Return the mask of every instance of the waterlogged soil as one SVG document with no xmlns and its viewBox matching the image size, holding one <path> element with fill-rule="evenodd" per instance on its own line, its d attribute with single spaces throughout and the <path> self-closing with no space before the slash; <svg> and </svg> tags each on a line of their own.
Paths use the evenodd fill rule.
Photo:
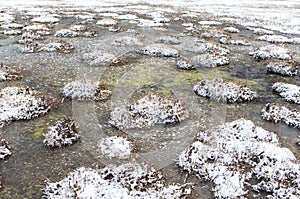
<svg viewBox="0 0 300 199">
<path fill-rule="evenodd" d="M 191 71 L 181 70 L 176 67 L 176 58 L 166 58 L 135 55 L 128 58 L 128 63 L 120 66 L 96 67 L 90 66 L 82 60 L 83 53 L 90 52 L 97 49 L 108 51 L 118 56 L 134 51 L 137 47 L 120 47 L 112 46 L 111 42 L 116 38 L 132 34 L 125 31 L 118 33 L 109 32 L 107 28 L 97 26 L 94 21 L 86 24 L 98 32 L 99 36 L 92 38 L 79 37 L 62 39 L 75 46 L 75 51 L 69 54 L 44 52 L 38 53 L 21 53 L 22 45 L 17 43 L 21 36 L 7 36 L 0 33 L 0 59 L 2 63 L 22 70 L 25 76 L 22 80 L 10 82 L 0 82 L 0 89 L 10 86 L 29 86 L 46 94 L 50 94 L 58 98 L 60 102 L 57 108 L 45 115 L 29 121 L 16 121 L 0 129 L 1 137 L 6 139 L 12 146 L 13 155 L 0 163 L 2 184 L 0 192 L 0 198 L 40 198 L 46 181 L 58 181 L 75 169 L 82 166 L 94 168 L 112 164 L 119 164 L 133 159 L 121 161 L 107 158 L 102 156 L 97 146 L 101 138 L 117 133 L 117 130 L 108 125 L 109 114 L 114 108 L 135 100 L 146 94 L 152 93 L 170 97 L 176 96 L 185 102 L 191 114 L 190 118 L 176 125 L 159 125 L 150 128 L 130 130 L 124 132 L 135 141 L 137 148 L 135 161 L 146 162 L 165 173 L 167 182 L 189 182 L 194 183 L 194 198 L 211 198 L 212 194 L 210 190 L 212 186 L 210 182 L 202 182 L 196 177 L 180 170 L 176 164 L 176 160 L 181 151 L 191 144 L 197 132 L 228 121 L 232 121 L 243 117 L 266 129 L 277 133 L 283 145 L 293 151 L 299 159 L 300 149 L 296 142 L 300 135 L 299 130 L 287 126 L 281 123 L 275 124 L 261 120 L 260 112 L 267 102 L 277 102 L 286 105 L 285 101 L 272 92 L 271 85 L 278 81 L 296 84 L 300 81 L 299 75 L 292 77 L 284 77 L 266 73 L 265 60 L 258 61 L 249 56 L 249 51 L 255 47 L 267 45 L 267 42 L 254 41 L 256 36 L 242 26 L 237 26 L 242 32 L 233 35 L 233 38 L 243 38 L 253 42 L 252 46 L 238 46 L 228 45 L 231 61 L 229 65 L 215 68 L 200 68 Z M 248 103 L 228 104 L 218 103 L 195 95 L 192 89 L 194 84 L 202 79 L 220 78 L 237 83 L 246 85 L 253 90 L 258 92 L 260 96 L 258 100 Z M 68 82 L 82 79 L 103 80 L 113 92 L 110 100 L 98 102 L 90 101 L 78 102 L 63 98 L 61 94 L 63 86 Z M 43 143 L 43 134 L 47 132 L 49 126 L 54 125 L 57 120 L 61 119 L 64 115 L 73 117 L 79 126 L 81 133 L 81 141 L 71 146 L 53 149 L 46 148 Z M 182 43 L 174 46 L 180 48 L 198 37 L 180 34 L 186 30 L 179 21 L 173 21 L 167 29 L 141 28 L 124 20 L 119 25 L 124 29 L 134 28 L 139 34 L 144 35 L 144 44 L 151 44 L 161 36 L 166 35 L 178 36 Z M 57 39 L 52 36 L 55 31 L 68 27 L 80 19 L 73 17 L 62 17 L 59 24 L 55 25 L 50 36 L 46 36 L 46 40 Z M 300 61 L 299 52 L 299 45 L 285 45 L 293 52 L 295 61 Z M 181 57 L 190 57 L 193 53 L 186 51 L 181 51 Z M 224 23 L 220 28 L 231 26 L 231 23 Z M 259 197 L 264 198 L 263 193 L 253 193 Z M 218 43 L 218 39 L 212 38 L 210 42 Z M 292 107 L 300 109 L 299 105 L 291 104 Z M 206 20 L 198 17 L 195 21 Z"/>
</svg>

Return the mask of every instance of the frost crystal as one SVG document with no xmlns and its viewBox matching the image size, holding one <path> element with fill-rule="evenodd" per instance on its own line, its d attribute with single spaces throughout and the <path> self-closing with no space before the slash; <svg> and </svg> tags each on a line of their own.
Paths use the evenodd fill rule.
<svg viewBox="0 0 300 199">
<path fill-rule="evenodd" d="M 100 81 L 91 81 L 87 80 L 85 81 L 75 81 L 68 83 L 64 86 L 63 93 L 64 96 L 74 99 L 81 100 L 104 100 L 108 99 L 111 95 L 112 94 L 110 90 Z"/>
<path fill-rule="evenodd" d="M 225 82 L 224 80 L 220 79 L 214 79 L 210 80 L 204 80 L 195 85 L 193 89 L 196 94 L 200 96 L 207 97 L 213 100 L 224 102 L 230 102 L 228 103 L 238 102 L 251 101 L 258 97 L 257 93 L 252 91 L 248 88 L 246 86 L 238 85 L 235 84 L 230 82 Z"/>
<path fill-rule="evenodd" d="M 213 181 L 214 186 L 213 190 L 216 198 L 247 198 L 248 191 L 246 187 L 252 186 L 255 191 L 266 191 L 273 198 L 300 198 L 300 166 L 292 152 L 286 148 L 281 148 L 277 137 L 274 133 L 267 131 L 260 127 L 255 126 L 250 120 L 240 119 L 229 123 L 226 123 L 210 130 L 201 132 L 197 136 L 197 140 L 187 149 L 180 155 L 178 164 L 185 170 L 196 172 L 200 178 Z M 254 177 L 256 181 L 251 180 Z"/>
<path fill-rule="evenodd" d="M 183 59 L 179 59 L 176 64 L 178 68 L 186 70 L 191 70 L 196 68 L 195 66 L 185 59 L 181 58 Z"/>
<path fill-rule="evenodd" d="M 127 198 L 141 198 L 154 199 L 161 198 L 184 199 L 191 198 L 191 189 L 186 185 L 172 184 L 174 185 L 166 185 L 162 174 L 151 167 L 144 165 L 133 164 L 129 163 L 115 167 L 107 167 L 97 170 L 82 167 L 72 172 L 65 178 L 59 182 L 47 183 L 44 189 L 43 198 L 54 198 L 58 199 L 73 198 L 99 198 L 108 199 L 112 198 L 116 199 Z"/>
<path fill-rule="evenodd" d="M 272 121 L 276 123 L 281 121 L 290 126 L 300 128 L 300 112 L 297 110 L 292 110 L 284 106 L 282 106 L 275 104 L 267 104 L 265 108 L 262 111 L 262 118 L 268 121 Z"/>
<path fill-rule="evenodd" d="M 255 50 L 250 52 L 249 55 L 254 57 L 256 59 L 267 59 L 271 58 L 284 59 L 291 59 L 290 51 L 287 49 L 286 48 L 275 45 L 268 45 L 259 48 Z"/>
<path fill-rule="evenodd" d="M 89 64 L 91 66 L 110 66 L 121 65 L 127 62 L 127 60 L 125 59 L 119 58 L 114 55 L 114 54 L 104 51 L 100 50 L 97 50 L 92 52 L 83 54 L 83 60 Z"/>
<path fill-rule="evenodd" d="M 224 37 L 223 36 L 220 40 L 220 43 L 223 44 L 227 44 L 238 45 L 242 45 L 247 46 L 251 45 L 250 42 L 246 41 L 248 40 L 243 39 L 235 40 L 230 38 Z"/>
<path fill-rule="evenodd" d="M 10 145 L 8 144 L 9 143 L 4 140 L 6 139 L 1 139 L 0 142 L 0 159 L 4 159 L 6 157 L 11 155 L 12 154 L 10 150 L 8 149 L 10 149 Z"/>
<path fill-rule="evenodd" d="M 201 67 L 206 67 L 210 68 L 220 66 L 227 65 L 230 63 L 230 59 L 227 56 L 215 54 L 216 53 L 207 53 L 203 54 L 197 55 L 191 58 L 191 63 L 194 65 Z"/>
<path fill-rule="evenodd" d="M 0 81 L 15 80 L 22 79 L 23 76 L 20 70 L 10 68 L 7 66 L 2 65 L 4 64 L 0 64 Z"/>
<path fill-rule="evenodd" d="M 297 63 L 293 61 L 278 60 L 274 60 L 269 62 L 266 67 L 268 72 L 269 72 L 277 74 L 285 75 L 286 76 L 290 76 L 297 75 L 298 69 L 298 63 Z"/>
<path fill-rule="evenodd" d="M 159 97 L 155 95 L 147 95 L 134 103 L 125 105 L 127 106 L 118 107 L 113 110 L 110 115 L 110 124 L 120 129 L 141 128 L 147 126 L 152 126 L 156 124 L 160 124 L 177 123 L 189 117 L 189 114 L 183 102 L 178 99 L 170 99 Z"/>
<path fill-rule="evenodd" d="M 180 55 L 179 50 L 178 50 L 175 48 L 174 47 L 162 44 L 151 44 L 153 45 L 149 45 L 138 50 L 138 53 L 144 55 L 148 55 L 158 57 L 179 57 Z"/>
<path fill-rule="evenodd" d="M 282 97 L 286 99 L 286 101 L 294 102 L 295 103 L 300 104 L 300 87 L 296 86 L 296 85 L 279 82 L 278 82 L 274 84 L 273 83 L 272 89 Z"/>
<path fill-rule="evenodd" d="M 114 136 L 106 138 L 102 139 L 99 145 L 100 150 L 102 153 L 110 158 L 112 158 L 116 157 L 121 159 L 125 159 L 129 158 L 131 154 L 134 150 L 134 147 L 132 143 L 127 139 L 122 137 L 117 136 Z"/>
<path fill-rule="evenodd" d="M 80 133 L 73 119 L 69 117 L 65 117 L 58 121 L 57 121 L 55 126 L 50 126 L 50 131 L 46 134 L 44 134 L 45 139 L 43 141 L 46 146 L 53 147 L 60 147 L 64 145 L 70 145 L 76 142 L 80 137 Z"/>
<path fill-rule="evenodd" d="M 46 52 L 56 52 L 67 53 L 71 53 L 75 48 L 75 47 L 64 41 L 61 40 L 57 41 L 51 41 L 48 43 L 43 44 L 35 42 L 31 43 L 25 43 L 25 47 L 22 50 L 22 52 L 27 53 Z"/>
<path fill-rule="evenodd" d="M 42 95 L 41 93 L 30 88 L 14 87 L 7 87 L 2 89 L 0 93 L 0 122 L 6 121 L 21 120 L 26 120 L 30 119 L 35 118 L 48 112 L 50 108 L 53 104 L 53 100 L 49 97 Z"/>
</svg>

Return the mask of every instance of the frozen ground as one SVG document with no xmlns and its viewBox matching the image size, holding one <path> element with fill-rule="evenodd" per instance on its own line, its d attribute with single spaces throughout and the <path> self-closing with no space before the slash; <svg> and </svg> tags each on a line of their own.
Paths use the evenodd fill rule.
<svg viewBox="0 0 300 199">
<path fill-rule="evenodd" d="M 104 1 L 100 0 L 91 0 L 87 1 L 79 0 L 78 1 L 74 0 L 31 0 L 27 1 L 17 0 L 13 1 L 7 0 L 2 0 L 0 8 L 10 6 L 17 8 L 31 7 L 32 5 L 65 7 L 73 6 L 80 7 L 83 9 L 98 6 L 111 6 L 135 4 L 147 4 L 171 6 L 178 8 L 186 8 L 195 12 L 207 12 L 217 16 L 232 17 L 236 17 L 245 20 L 245 22 L 253 21 L 268 28 L 277 30 L 281 29 L 284 31 L 292 33 L 300 33 L 299 24 L 300 26 L 300 1 L 296 0 L 259 0 L 261 1 L 253 0 L 218 0 L 214 1 L 206 0 L 185 0 L 181 1 L 177 0 L 166 0 L 162 1 L 158 0 L 146 0 L 142 1 L 134 0 L 125 0 L 121 1 L 115 0 L 108 0 Z M 163 10 L 169 10 L 165 8 L 157 8 Z"/>
</svg>

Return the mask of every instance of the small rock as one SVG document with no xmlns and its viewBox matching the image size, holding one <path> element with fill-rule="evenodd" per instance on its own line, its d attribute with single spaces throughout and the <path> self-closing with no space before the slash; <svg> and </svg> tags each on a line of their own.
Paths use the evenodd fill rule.
<svg viewBox="0 0 300 199">
<path fill-rule="evenodd" d="M 252 91 L 248 88 L 245 86 L 239 85 L 219 79 L 215 78 L 217 79 L 208 80 L 204 80 L 195 85 L 193 89 L 196 94 L 203 97 L 207 97 L 213 100 L 221 102 L 229 102 L 227 103 L 240 102 L 251 101 L 257 98 L 258 94 L 257 93 Z"/>
<path fill-rule="evenodd" d="M 293 84 L 289 84 L 280 82 L 276 82 L 278 83 L 273 84 L 272 89 L 282 97 L 286 99 L 286 101 L 294 102 L 295 103 L 300 104 L 300 87 L 297 86 Z"/>
<path fill-rule="evenodd" d="M 300 113 L 298 110 L 294 109 L 294 110 L 287 108 L 288 107 L 277 105 L 279 104 L 267 104 L 263 110 L 262 108 L 262 118 L 268 121 L 272 121 L 276 123 L 280 122 L 281 121 L 290 126 L 300 128 Z"/>
<path fill-rule="evenodd" d="M 284 59 L 291 59 L 290 51 L 286 48 L 280 46 L 274 45 L 268 45 L 259 48 L 255 50 L 250 52 L 249 55 L 254 57 L 256 59 L 267 59 L 271 58 Z"/>
<path fill-rule="evenodd" d="M 87 81 L 89 80 L 83 81 L 78 81 L 78 80 L 66 84 L 64 87 L 63 91 L 63 95 L 72 99 L 81 100 L 97 100 L 95 101 L 102 100 L 106 100 L 111 96 L 112 92 L 100 81 Z"/>
<path fill-rule="evenodd" d="M 55 126 L 50 126 L 50 131 L 46 134 L 44 134 L 44 138 L 43 142 L 46 146 L 51 147 L 60 147 L 66 145 L 71 145 L 78 141 L 80 137 L 80 133 L 78 127 L 73 119 L 69 117 L 63 117 L 61 120 L 57 121 Z"/>
<path fill-rule="evenodd" d="M 285 76 L 292 76 L 297 75 L 298 69 L 298 63 L 294 61 L 277 60 L 273 60 L 268 63 L 266 67 L 267 68 L 267 72 L 284 75 Z"/>
</svg>

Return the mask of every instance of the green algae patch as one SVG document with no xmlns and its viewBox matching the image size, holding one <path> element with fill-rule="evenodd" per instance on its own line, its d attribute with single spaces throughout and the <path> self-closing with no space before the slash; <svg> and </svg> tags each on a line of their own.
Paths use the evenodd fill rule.
<svg viewBox="0 0 300 199">
<path fill-rule="evenodd" d="M 50 126 L 55 124 L 56 121 L 60 119 L 64 116 L 62 113 L 57 113 L 59 114 L 53 115 L 51 116 L 46 118 L 42 118 L 39 120 L 38 121 L 35 126 L 36 126 L 34 133 L 33 132 L 32 136 L 34 139 L 38 139 L 42 137 L 43 135 L 44 134 L 48 132 Z"/>
</svg>

